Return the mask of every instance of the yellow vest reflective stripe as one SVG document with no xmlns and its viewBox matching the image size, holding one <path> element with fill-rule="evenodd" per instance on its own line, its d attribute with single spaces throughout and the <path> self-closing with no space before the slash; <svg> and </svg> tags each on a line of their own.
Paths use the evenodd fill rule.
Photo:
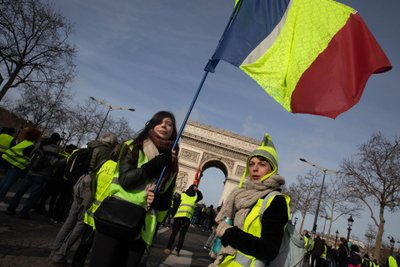
<svg viewBox="0 0 400 267">
<path fill-rule="evenodd" d="M 396 260 L 391 254 L 388 259 L 388 263 L 389 267 L 398 267 L 398 265 Z"/>
<path fill-rule="evenodd" d="M 109 190 L 111 182 L 112 181 L 116 166 L 117 166 L 117 162 L 111 160 L 107 160 L 101 167 L 96 174 L 96 182 L 97 180 L 95 192 L 94 199 L 90 207 L 85 213 L 84 222 L 89 225 L 95 230 L 94 218 L 93 215 L 101 203 L 109 194 Z"/>
<path fill-rule="evenodd" d="M 11 147 L 9 146 L 14 138 L 14 137 L 8 134 L 3 133 L 1 134 L 0 135 L 0 153 L 2 153 Z"/>
<path fill-rule="evenodd" d="M 68 162 L 70 158 L 73 153 L 79 150 L 79 148 L 75 149 L 70 153 L 70 154 L 65 151 L 61 152 L 62 153 L 66 156 L 66 163 L 68 166 Z M 69 179 L 64 175 L 63 179 L 68 181 Z"/>
<path fill-rule="evenodd" d="M 190 219 L 191 220 L 193 216 L 195 205 L 195 203 L 197 199 L 197 194 L 194 196 L 188 196 L 184 191 L 181 195 L 181 202 L 174 217 L 175 218 L 182 217 L 186 217 Z"/>
<path fill-rule="evenodd" d="M 269 207 L 276 195 L 281 195 L 285 198 L 287 206 L 288 217 L 290 217 L 290 197 L 279 192 L 274 191 L 269 194 L 272 195 L 263 199 L 259 199 L 245 219 L 243 230 L 245 232 L 253 235 L 257 237 L 261 237 L 262 224 L 261 223 L 261 217 L 265 210 Z M 266 263 L 251 256 L 243 253 L 238 250 L 237 249 L 235 255 L 231 255 L 227 256 L 224 260 L 219 266 L 222 267 L 234 267 L 238 266 L 243 267 L 262 267 L 266 266 Z"/>
<path fill-rule="evenodd" d="M 22 170 L 26 169 L 27 168 L 29 164 L 30 158 L 24 155 L 23 154 L 23 150 L 28 147 L 33 145 L 35 144 L 31 141 L 27 140 L 23 140 L 23 141 L 12 147 L 8 149 L 3 153 L 2 158 L 8 162 L 12 165 Z"/>
<path fill-rule="evenodd" d="M 141 206 L 145 208 L 147 207 L 147 195 L 146 188 L 151 181 L 148 180 L 140 186 L 139 186 L 134 189 L 129 190 L 125 190 L 119 183 L 118 176 L 119 178 L 119 169 L 118 166 L 115 170 L 112 182 L 110 186 L 110 195 L 127 201 Z M 137 167 L 140 167 L 148 161 L 147 157 L 141 149 L 139 152 L 139 156 L 138 160 Z"/>
</svg>

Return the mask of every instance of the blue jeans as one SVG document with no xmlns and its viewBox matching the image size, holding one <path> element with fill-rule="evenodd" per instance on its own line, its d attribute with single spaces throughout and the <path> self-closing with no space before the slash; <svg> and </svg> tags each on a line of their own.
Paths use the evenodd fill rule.
<svg viewBox="0 0 400 267">
<path fill-rule="evenodd" d="M 22 209 L 20 213 L 22 215 L 29 215 L 29 211 L 34 205 L 40 197 L 43 191 L 44 187 L 46 183 L 46 178 L 43 176 L 39 176 L 28 174 L 24 179 L 24 180 L 20 187 L 14 196 L 11 200 L 8 209 L 10 212 L 14 212 L 18 206 L 20 201 L 25 193 L 31 188 L 31 192 Z"/>
<path fill-rule="evenodd" d="M 9 190 L 15 183 L 19 178 L 22 178 L 25 173 L 25 171 L 11 165 L 10 166 L 7 171 L 2 181 L 1 179 L 0 186 L 0 201 L 4 201 L 6 195 Z"/>
</svg>

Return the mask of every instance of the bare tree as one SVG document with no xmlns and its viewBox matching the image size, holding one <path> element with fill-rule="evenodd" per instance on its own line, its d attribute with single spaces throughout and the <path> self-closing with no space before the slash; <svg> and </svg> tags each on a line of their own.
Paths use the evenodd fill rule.
<svg viewBox="0 0 400 267">
<path fill-rule="evenodd" d="M 369 141 L 359 147 L 359 151 L 355 157 L 342 162 L 341 167 L 344 174 L 346 174 L 347 188 L 349 195 L 361 201 L 367 207 L 370 212 L 371 218 L 377 228 L 377 232 L 374 255 L 376 259 L 380 259 L 380 252 L 384 230 L 385 220 L 385 210 L 392 212 L 399 210 L 400 206 L 400 140 L 397 136 L 392 142 L 387 139 L 380 133 L 373 135 Z M 379 207 L 378 214 L 374 211 L 373 206 Z"/>
<path fill-rule="evenodd" d="M 316 191 L 318 187 L 316 183 L 316 179 L 317 173 L 316 171 L 310 171 L 304 176 L 298 176 L 295 183 L 290 184 L 287 191 L 291 198 L 291 203 L 292 201 L 291 207 L 293 212 L 299 211 L 302 217 L 300 227 L 300 231 L 302 231 L 307 213 L 313 213 L 312 209 L 315 205 L 315 200 Z"/>
<path fill-rule="evenodd" d="M 64 85 L 73 78 L 75 69 L 74 60 L 76 52 L 76 47 L 68 42 L 68 38 L 72 30 L 71 26 L 63 16 L 53 11 L 50 5 L 37 0 L 0 0 L 0 75 L 4 78 L 4 82 L 0 90 L 0 101 L 11 88 L 19 87 L 32 88 L 50 87 Z"/>
<path fill-rule="evenodd" d="M 128 121 L 123 117 L 118 120 L 114 120 L 114 119 L 111 120 L 111 124 L 109 128 L 107 128 L 109 132 L 111 132 L 115 134 L 118 138 L 120 141 L 124 141 L 134 137 L 135 133 L 130 127 Z"/>
<path fill-rule="evenodd" d="M 337 221 L 342 216 L 350 214 L 355 217 L 359 216 L 360 211 L 361 209 L 357 202 L 357 201 L 349 202 L 349 198 L 345 189 L 345 185 L 342 174 L 338 173 L 333 178 L 332 176 L 329 178 L 327 186 L 325 188 L 325 197 L 323 203 L 324 208 L 327 216 L 329 219 L 328 237 L 330 235 L 333 222 Z"/>
<path fill-rule="evenodd" d="M 16 100 L 16 104 L 13 108 L 13 111 L 19 115 L 32 123 L 34 127 L 39 127 L 47 133 L 56 129 L 61 128 L 60 125 L 67 120 L 67 117 L 70 109 L 69 104 L 72 100 L 73 95 L 68 88 L 62 86 L 52 88 L 46 87 L 38 88 L 32 87 L 25 89 L 20 98 Z"/>
<path fill-rule="evenodd" d="M 65 130 L 71 141 L 75 141 L 76 145 L 79 146 L 93 139 L 94 141 L 98 127 L 98 123 L 104 116 L 103 112 L 99 108 L 93 101 L 87 100 L 82 105 L 78 105 L 70 114 L 71 119 L 69 128 Z"/>
<path fill-rule="evenodd" d="M 366 238 L 367 244 L 367 251 L 369 255 L 370 253 L 371 245 L 373 240 L 374 240 L 377 235 L 377 233 L 376 229 L 372 224 L 368 224 L 368 228 L 365 233 L 364 237 Z"/>
</svg>

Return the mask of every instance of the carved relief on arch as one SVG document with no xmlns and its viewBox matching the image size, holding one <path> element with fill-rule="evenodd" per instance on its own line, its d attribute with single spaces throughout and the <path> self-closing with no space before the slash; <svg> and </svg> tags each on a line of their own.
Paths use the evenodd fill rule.
<svg viewBox="0 0 400 267">
<path fill-rule="evenodd" d="M 220 155 L 211 154 L 206 152 L 204 152 L 203 156 L 201 161 L 204 162 L 208 160 L 218 160 L 226 164 L 229 169 L 232 170 L 233 170 L 234 165 L 234 161 L 223 157 Z"/>
<path fill-rule="evenodd" d="M 179 171 L 177 175 L 176 186 L 177 191 L 182 192 L 185 190 L 186 190 L 188 182 L 188 174 L 187 172 Z"/>
<path fill-rule="evenodd" d="M 236 168 L 236 170 L 235 175 L 238 176 L 242 177 L 245 171 L 245 167 L 243 166 L 238 165 Z"/>
<path fill-rule="evenodd" d="M 197 163 L 199 159 L 200 155 L 200 153 L 190 150 L 183 148 L 182 147 L 179 157 L 186 160 Z"/>
</svg>

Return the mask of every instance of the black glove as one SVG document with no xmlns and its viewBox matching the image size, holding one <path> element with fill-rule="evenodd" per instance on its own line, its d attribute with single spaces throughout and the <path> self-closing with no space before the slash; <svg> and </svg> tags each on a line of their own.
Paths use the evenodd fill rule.
<svg viewBox="0 0 400 267">
<path fill-rule="evenodd" d="M 167 167 L 171 164 L 172 160 L 172 152 L 173 151 L 169 150 L 157 156 L 148 162 L 142 165 L 141 168 L 145 170 L 146 174 L 151 177 L 153 177 L 160 174 L 163 168 L 163 167 Z"/>
</svg>

